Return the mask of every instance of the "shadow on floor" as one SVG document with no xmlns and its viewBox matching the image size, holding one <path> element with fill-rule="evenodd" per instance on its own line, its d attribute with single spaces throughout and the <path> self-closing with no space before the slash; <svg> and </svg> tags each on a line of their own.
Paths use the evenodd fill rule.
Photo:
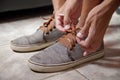
<svg viewBox="0 0 120 80">
<path fill-rule="evenodd" d="M 105 34 L 112 36 L 110 35 L 116 32 L 115 28 L 116 29 L 120 29 L 120 25 L 110 25 L 107 30 L 107 33 Z"/>
<path fill-rule="evenodd" d="M 110 39 L 106 41 L 105 45 L 105 49 L 104 52 L 105 52 L 105 56 L 102 58 L 98 60 L 94 60 L 83 64 L 76 67 L 74 68 L 76 69 L 86 65 L 87 64 L 92 64 L 97 65 L 102 67 L 113 68 L 120 68 L 120 47 L 114 48 L 112 48 L 113 46 L 120 45 L 120 37 L 119 39 L 111 40 Z M 113 36 L 111 35 L 116 33 L 116 30 L 120 29 L 120 25 L 110 25 L 108 31 L 107 32 L 107 36 Z"/>
<path fill-rule="evenodd" d="M 116 49 L 108 48 L 106 49 L 105 50 L 105 54 L 104 58 L 98 61 L 91 63 L 94 64 L 104 67 L 113 68 L 120 68 L 120 49 Z"/>
<path fill-rule="evenodd" d="M 120 47 L 113 48 L 115 47 L 113 46 L 119 46 L 120 44 L 120 38 L 115 39 L 117 38 L 114 39 L 112 40 L 107 40 L 105 44 L 105 54 L 104 58 L 95 62 L 92 63 L 94 64 L 105 67 L 112 68 L 120 68 Z M 108 31 L 107 32 L 107 36 L 112 36 L 112 34 L 116 34 L 116 35 L 116 37 L 118 33 L 119 35 L 118 31 L 119 32 L 118 30 L 117 33 L 116 32 L 116 30 L 120 29 L 120 25 L 110 25 Z M 112 37 L 114 38 L 114 36 Z"/>
</svg>

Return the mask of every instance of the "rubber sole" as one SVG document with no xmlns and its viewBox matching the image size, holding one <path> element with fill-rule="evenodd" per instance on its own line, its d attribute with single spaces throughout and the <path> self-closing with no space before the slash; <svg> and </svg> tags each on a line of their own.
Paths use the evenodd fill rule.
<svg viewBox="0 0 120 80">
<path fill-rule="evenodd" d="M 47 42 L 42 44 L 31 45 L 27 46 L 17 46 L 11 43 L 10 46 L 12 50 L 19 52 L 29 52 L 39 50 L 47 47 L 55 43 L 55 41 L 51 42 Z"/>
<path fill-rule="evenodd" d="M 100 57 L 104 56 L 104 50 L 100 50 L 102 51 L 99 51 L 87 56 L 75 61 L 73 61 L 66 63 L 55 65 L 44 65 L 40 64 L 38 65 L 33 63 L 32 61 L 28 60 L 28 65 L 33 71 L 40 72 L 55 72 L 60 71 L 73 67 L 81 64 L 95 59 L 102 58 Z"/>
</svg>

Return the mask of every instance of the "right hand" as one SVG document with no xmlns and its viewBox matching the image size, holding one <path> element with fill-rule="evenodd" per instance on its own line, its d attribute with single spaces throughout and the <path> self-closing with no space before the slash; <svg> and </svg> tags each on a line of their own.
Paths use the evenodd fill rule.
<svg viewBox="0 0 120 80">
<path fill-rule="evenodd" d="M 63 32 L 64 32 L 69 29 L 70 29 L 70 25 L 71 23 L 76 24 L 78 20 L 79 16 L 80 18 L 81 8 L 82 0 L 67 0 L 63 6 L 55 13 L 55 22 L 56 24 L 55 25 L 57 29 Z"/>
</svg>

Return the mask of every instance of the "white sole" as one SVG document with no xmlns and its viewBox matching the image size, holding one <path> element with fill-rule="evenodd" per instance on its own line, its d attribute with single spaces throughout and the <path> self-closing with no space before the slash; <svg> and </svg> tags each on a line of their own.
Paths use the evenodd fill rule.
<svg viewBox="0 0 120 80">
<path fill-rule="evenodd" d="M 33 45 L 27 46 L 17 46 L 11 43 L 10 46 L 12 50 L 20 52 L 27 52 L 39 50 L 47 47 L 55 43 L 55 41 L 51 42 L 47 42 L 42 44 Z"/>
<path fill-rule="evenodd" d="M 78 60 L 69 62 L 64 64 L 54 65 L 38 65 L 34 64 L 30 61 L 28 61 L 28 65 L 33 71 L 42 72 L 55 72 L 60 71 L 73 67 L 81 64 L 92 60 L 97 59 L 103 56 L 104 56 L 104 50 L 100 50 L 102 51 L 99 51 L 95 53 L 93 53 L 93 54 Z"/>
</svg>

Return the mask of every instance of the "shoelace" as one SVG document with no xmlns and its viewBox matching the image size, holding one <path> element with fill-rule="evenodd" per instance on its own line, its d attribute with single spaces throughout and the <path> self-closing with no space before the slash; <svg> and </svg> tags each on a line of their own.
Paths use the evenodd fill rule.
<svg viewBox="0 0 120 80">
<path fill-rule="evenodd" d="M 45 21 L 41 27 L 40 25 L 40 29 L 44 31 L 44 33 L 49 34 L 49 32 L 53 30 L 55 28 L 54 23 L 54 15 L 53 15 L 49 18 L 43 18 L 41 19 L 48 20 L 46 23 Z"/>
<path fill-rule="evenodd" d="M 77 27 L 77 30 L 73 24 L 71 24 L 71 29 L 67 30 L 67 34 L 62 36 L 62 37 L 57 40 L 64 46 L 70 49 L 71 51 L 75 45 L 76 41 L 76 32 L 78 29 Z"/>
</svg>

